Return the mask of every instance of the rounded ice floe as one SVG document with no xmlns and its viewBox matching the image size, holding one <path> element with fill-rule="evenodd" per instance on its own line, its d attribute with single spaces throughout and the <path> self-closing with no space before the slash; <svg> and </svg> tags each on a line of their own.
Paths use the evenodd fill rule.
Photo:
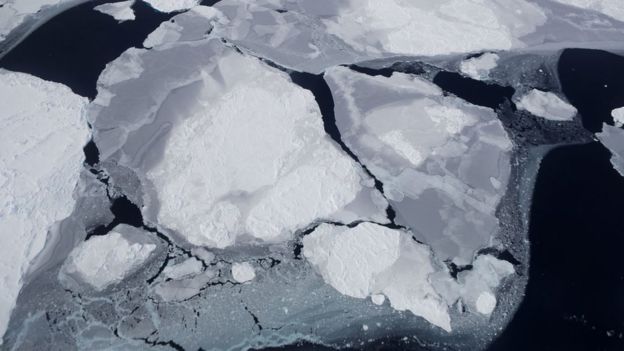
<svg viewBox="0 0 624 351">
<path fill-rule="evenodd" d="M 84 158 L 82 149 L 89 139 L 89 128 L 83 116 L 88 100 L 77 95 L 64 85 L 46 81 L 24 73 L 16 73 L 0 69 L 0 121 L 2 125 L 0 131 L 0 234 L 0 282 L 0 336 L 4 334 L 11 313 L 31 262 L 43 249 L 48 233 L 56 223 L 70 215 L 74 206 L 73 192 L 78 181 Z"/>
<path fill-rule="evenodd" d="M 134 272 L 146 261 L 157 246 L 148 238 L 150 234 L 139 229 L 122 224 L 117 226 L 107 235 L 93 237 L 74 248 L 62 267 L 61 279 L 65 276 L 76 278 L 88 284 L 96 290 L 100 291 L 113 284 L 118 283 Z"/>
<path fill-rule="evenodd" d="M 385 301 L 385 296 L 382 294 L 374 294 L 372 295 L 371 296 L 371 300 L 374 304 L 378 305 L 382 305 Z"/>
<path fill-rule="evenodd" d="M 460 63 L 460 71 L 464 74 L 474 79 L 479 80 L 484 80 L 489 77 L 489 73 L 492 69 L 496 68 L 499 58 L 498 54 L 492 53 L 484 53 L 482 55 L 465 60 Z"/>
<path fill-rule="evenodd" d="M 535 89 L 533 89 L 521 96 L 516 102 L 517 109 L 525 110 L 537 116 L 555 121 L 571 121 L 577 113 L 576 108 L 566 102 L 552 92 L 547 92 Z"/>
<path fill-rule="evenodd" d="M 150 6 L 158 11 L 167 13 L 180 11 L 187 10 L 199 4 L 201 0 L 142 0 L 150 5 Z"/>
<path fill-rule="evenodd" d="M 429 282 L 429 275 L 435 271 L 428 248 L 416 242 L 406 233 L 371 223 L 362 223 L 353 228 L 322 224 L 303 239 L 303 254 L 310 263 L 317 268 L 324 280 L 342 294 L 357 298 L 365 298 L 372 295 L 373 301 L 378 304 L 383 303 L 383 295 L 387 296 L 393 308 L 400 311 L 408 310 L 447 331 L 451 331 L 450 320 L 447 306 Z"/>
<path fill-rule="evenodd" d="M 510 162 L 511 142 L 500 121 L 491 109 L 475 106 L 455 97 L 446 96 L 429 82 L 421 78 L 395 72 L 391 77 L 369 76 L 340 66 L 326 70 L 325 77 L 334 97 L 336 122 L 345 143 L 359 159 L 384 185 L 384 190 L 397 214 L 397 222 L 412 228 L 419 239 L 430 245 L 440 260 L 451 260 L 460 265 L 469 264 L 477 250 L 489 245 L 492 236 L 497 234 L 499 226 L 495 211 L 507 185 L 511 168 Z"/>
<path fill-rule="evenodd" d="M 612 109 L 611 116 L 613 117 L 615 126 L 619 127 L 623 127 L 624 125 L 624 107 L 620 107 L 613 110 Z"/>
<path fill-rule="evenodd" d="M 231 273 L 234 280 L 239 283 L 243 283 L 248 282 L 254 279 L 256 275 L 254 267 L 248 262 L 238 262 L 232 264 Z"/>
<path fill-rule="evenodd" d="M 492 313 L 496 305 L 496 297 L 490 291 L 485 291 L 480 294 L 476 301 L 476 309 L 479 313 L 488 315 Z"/>
<path fill-rule="evenodd" d="M 105 14 L 109 15 L 119 22 L 122 22 L 135 19 L 135 15 L 132 7 L 134 4 L 135 0 L 130 0 L 126 1 L 112 3 L 108 3 L 104 4 L 94 7 L 94 10 L 98 11 Z"/>
</svg>

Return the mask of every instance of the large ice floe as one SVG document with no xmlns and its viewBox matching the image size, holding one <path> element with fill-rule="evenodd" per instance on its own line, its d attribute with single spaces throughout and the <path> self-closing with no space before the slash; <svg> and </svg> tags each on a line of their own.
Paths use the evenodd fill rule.
<svg viewBox="0 0 624 351">
<path fill-rule="evenodd" d="M 531 89 L 529 92 L 523 95 L 517 100 L 516 105 L 519 109 L 527 111 L 537 116 L 556 121 L 571 121 L 577 115 L 577 109 L 565 101 L 552 92 L 547 92 L 536 89 Z"/>
<path fill-rule="evenodd" d="M 26 74 L 0 70 L 0 118 L 2 125 L 0 132 L 0 246 L 2 250 L 0 257 L 0 334 L 4 334 L 12 310 L 32 260 L 38 255 L 45 245 L 48 232 L 56 230 L 55 224 L 71 214 L 74 205 L 73 192 L 77 184 L 83 159 L 82 147 L 88 140 L 89 132 L 84 116 L 87 100 L 72 93 L 69 88 L 57 83 L 48 82 Z"/>
<path fill-rule="evenodd" d="M 438 87 L 421 78 L 397 72 L 389 78 L 378 76 L 372 77 L 340 66 L 326 71 L 325 76 L 334 96 L 337 125 L 346 144 L 384 185 L 384 190 L 397 213 L 397 221 L 410 227 L 418 238 L 430 245 L 441 259 L 452 261 L 459 265 L 468 264 L 477 250 L 490 245 L 499 228 L 498 220 L 495 215 L 496 208 L 506 188 L 511 167 L 509 160 L 512 144 L 492 109 L 475 106 L 455 97 L 445 96 Z"/>
<path fill-rule="evenodd" d="M 598 133 L 597 132 L 597 136 L 604 146 L 608 148 L 612 155 L 611 162 L 615 170 L 617 170 L 620 174 L 620 175 L 624 176 L 624 129 L 604 124 L 602 132 Z"/>
<path fill-rule="evenodd" d="M 30 16 L 48 8 L 50 8 L 61 5 L 79 1 L 73 0 L 7 0 L 2 2 L 0 8 L 0 42 L 6 38 L 8 34 L 21 24 Z"/>
</svg>

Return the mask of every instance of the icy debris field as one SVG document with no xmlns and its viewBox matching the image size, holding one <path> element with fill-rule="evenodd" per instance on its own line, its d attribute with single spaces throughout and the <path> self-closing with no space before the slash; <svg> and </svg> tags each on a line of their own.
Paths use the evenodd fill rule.
<svg viewBox="0 0 624 351">
<path fill-rule="evenodd" d="M 532 193 L 542 157 L 552 146 L 600 141 L 610 152 L 612 167 L 624 176 L 624 106 L 613 107 L 601 131 L 594 134 L 583 128 L 584 116 L 563 90 L 557 66 L 563 47 L 621 47 L 624 9 L 617 1 L 445 0 L 441 1 L 361 0 L 226 0 L 209 2 L 144 0 L 151 11 L 172 14 L 136 46 L 131 45 L 98 73 L 93 100 L 82 97 L 73 87 L 0 68 L 0 247 L 0 334 L 4 334 L 0 348 L 10 350 L 83 350 L 104 349 L 247 350 L 305 342 L 335 348 L 374 348 L 388 340 L 402 349 L 453 350 L 484 350 L 504 331 L 522 301 L 529 276 L 529 222 Z M 55 3 L 9 1 L 0 7 L 0 49 L 9 50 L 44 18 L 59 8 Z M 140 20 L 139 0 L 111 2 L 95 1 L 76 7 L 114 18 L 118 27 Z"/>
</svg>

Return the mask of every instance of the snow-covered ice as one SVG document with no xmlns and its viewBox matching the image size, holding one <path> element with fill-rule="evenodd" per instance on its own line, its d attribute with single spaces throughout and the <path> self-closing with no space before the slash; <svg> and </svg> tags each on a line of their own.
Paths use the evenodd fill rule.
<svg viewBox="0 0 624 351">
<path fill-rule="evenodd" d="M 521 96 L 516 102 L 517 109 L 525 110 L 537 116 L 555 121 L 571 121 L 577 113 L 577 109 L 552 92 L 547 92 L 536 89 L 532 89 L 527 93 Z"/>
<path fill-rule="evenodd" d="M 306 259 L 317 268 L 325 281 L 341 293 L 356 298 L 365 298 L 372 295 L 373 301 L 384 302 L 377 294 L 385 295 L 394 309 L 401 311 L 408 310 L 447 331 L 451 331 L 450 320 L 447 306 L 429 282 L 429 275 L 435 271 L 429 248 L 416 242 L 406 233 L 370 223 L 362 223 L 353 228 L 322 224 L 303 239 L 303 253 Z"/>
<path fill-rule="evenodd" d="M 10 32 L 20 25 L 30 16 L 46 9 L 65 4 L 80 1 L 72 0 L 3 0 L 0 4 L 0 42 L 4 40 Z"/>
<path fill-rule="evenodd" d="M 171 20 L 161 23 L 157 29 L 150 33 L 143 43 L 143 47 L 151 48 L 180 41 L 187 41 L 196 40 L 203 37 L 212 27 L 213 22 L 223 25 L 227 23 L 227 20 L 221 12 L 213 7 L 203 6 L 194 6 L 190 11 L 177 16 Z"/>
<path fill-rule="evenodd" d="M 498 55 L 494 53 L 485 53 L 477 57 L 470 58 L 465 60 L 460 63 L 460 71 L 464 74 L 474 79 L 479 80 L 484 80 L 488 79 L 490 71 L 496 67 L 499 59 Z"/>
<path fill-rule="evenodd" d="M 197 274 L 201 272 L 203 267 L 202 263 L 196 257 L 191 257 L 181 262 L 176 264 L 170 265 L 164 268 L 163 273 L 165 277 L 172 279 L 180 279 L 189 276 Z"/>
<path fill-rule="evenodd" d="M 76 95 L 67 86 L 46 81 L 27 74 L 12 72 L 0 69 L 0 120 L 2 124 L 0 131 L 0 219 L 0 282 L 0 335 L 3 335 L 30 262 L 42 249 L 46 241 L 48 231 L 53 229 L 55 224 L 69 215 L 74 207 L 73 192 L 78 180 L 84 157 L 82 148 L 89 138 L 89 131 L 83 115 L 88 100 Z"/>
<path fill-rule="evenodd" d="M 256 274 L 255 269 L 251 263 L 247 262 L 237 262 L 232 264 L 231 271 L 232 276 L 235 281 L 241 283 L 249 282 L 255 278 Z"/>
<path fill-rule="evenodd" d="M 611 115 L 613 118 L 615 126 L 619 127 L 623 127 L 624 125 L 624 107 L 620 107 L 613 110 L 612 109 Z"/>
<path fill-rule="evenodd" d="M 105 14 L 112 16 L 116 21 L 122 22 L 135 19 L 135 15 L 132 7 L 135 1 L 136 0 L 130 0 L 126 1 L 112 3 L 108 3 L 104 4 L 94 7 L 94 10 L 98 11 Z"/>
<path fill-rule="evenodd" d="M 118 283 L 136 271 L 150 256 L 157 246 L 150 238 L 152 234 L 121 223 L 106 235 L 93 237 L 74 248 L 65 262 L 61 272 L 61 279 L 72 279 L 87 283 L 96 290 L 100 291 L 113 284 Z"/>
<path fill-rule="evenodd" d="M 441 259 L 449 259 L 460 265 L 469 264 L 476 250 L 488 246 L 500 227 L 494 212 L 506 188 L 511 167 L 509 160 L 512 144 L 492 109 L 471 105 L 460 99 L 444 95 L 438 87 L 424 79 L 396 72 L 390 78 L 361 74 L 344 67 L 336 67 L 326 71 L 325 76 L 334 96 L 337 125 L 346 144 L 384 185 L 384 190 L 397 213 L 397 221 L 410 227 L 418 238 L 429 245 Z"/>
<path fill-rule="evenodd" d="M 620 0 L 552 0 L 560 3 L 580 8 L 585 9 L 596 11 L 611 17 L 620 21 L 624 21 L 624 3 Z"/>
<path fill-rule="evenodd" d="M 596 135 L 603 145 L 608 148 L 612 155 L 611 162 L 615 170 L 617 170 L 620 174 L 620 175 L 624 176 L 624 129 L 608 125 L 609 124 L 603 124 L 602 132 L 596 134 Z"/>
<path fill-rule="evenodd" d="M 158 11 L 167 13 L 180 11 L 187 10 L 199 4 L 201 0 L 142 0 L 147 3 L 152 7 Z"/>
</svg>

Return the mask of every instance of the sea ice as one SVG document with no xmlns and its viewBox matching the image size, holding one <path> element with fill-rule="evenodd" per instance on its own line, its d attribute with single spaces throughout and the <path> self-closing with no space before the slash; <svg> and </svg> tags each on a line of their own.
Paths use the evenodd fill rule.
<svg viewBox="0 0 624 351">
<path fill-rule="evenodd" d="M 416 242 L 406 233 L 371 223 L 362 223 L 353 228 L 322 224 L 303 239 L 303 254 L 310 263 L 317 268 L 324 280 L 342 294 L 357 298 L 365 298 L 371 295 L 376 303 L 384 303 L 379 294 L 387 296 L 393 308 L 400 311 L 408 310 L 447 331 L 451 330 L 450 321 L 447 306 L 429 282 L 429 275 L 435 271 L 429 248 Z"/>
<path fill-rule="evenodd" d="M 603 145 L 609 149 L 612 155 L 611 162 L 613 166 L 620 174 L 620 175 L 624 176 L 624 129 L 623 129 L 605 124 L 604 123 L 602 132 L 596 134 L 596 135 Z"/>
<path fill-rule="evenodd" d="M 484 80 L 488 79 L 490 71 L 496 67 L 499 59 L 498 55 L 494 53 L 484 53 L 482 55 L 465 60 L 460 63 L 460 71 L 466 75 L 474 79 L 479 80 Z"/>
<path fill-rule="evenodd" d="M 499 226 L 495 210 L 506 188 L 510 172 L 509 156 L 512 144 L 492 109 L 475 106 L 455 97 L 445 96 L 439 88 L 424 79 L 396 72 L 390 78 L 361 74 L 344 67 L 336 67 L 328 70 L 325 75 L 334 97 L 337 125 L 346 144 L 384 185 L 384 191 L 397 213 L 397 221 L 408 226 L 420 240 L 430 245 L 438 258 L 451 260 L 460 265 L 469 264 L 476 250 L 489 246 L 493 236 L 497 234 Z"/>
<path fill-rule="evenodd" d="M 152 7 L 158 11 L 167 13 L 180 11 L 187 10 L 199 4 L 200 0 L 142 0 L 147 3 Z"/>
<path fill-rule="evenodd" d="M 555 1 L 564 4 L 584 9 L 587 9 L 599 12 L 603 14 L 611 17 L 620 21 L 624 21 L 624 3 L 620 0 L 553 0 Z"/>
<path fill-rule="evenodd" d="M 72 2 L 78 2 L 74 0 L 3 0 L 0 4 L 0 42 L 4 40 L 10 32 L 23 23 L 27 17 L 31 15 L 52 7 Z"/>
<path fill-rule="evenodd" d="M 206 36 L 206 33 L 212 29 L 212 23 L 227 24 L 227 20 L 221 12 L 213 7 L 203 6 L 194 6 L 190 11 L 174 17 L 172 20 L 161 23 L 157 29 L 150 33 L 143 43 L 143 47 L 151 48 L 175 42 L 196 40 Z"/>
<path fill-rule="evenodd" d="M 74 94 L 69 88 L 61 84 L 46 81 L 27 74 L 12 72 L 0 69 L 0 120 L 2 124 L 0 131 L 0 231 L 0 282 L 0 336 L 5 332 L 11 311 L 14 307 L 30 263 L 42 249 L 46 241 L 48 231 L 54 229 L 56 223 L 70 215 L 74 206 L 73 192 L 78 181 L 84 158 L 82 147 L 88 142 L 89 132 L 84 116 L 87 100 Z"/>
<path fill-rule="evenodd" d="M 201 272 L 203 267 L 202 263 L 197 259 L 195 257 L 191 257 L 181 262 L 176 264 L 170 265 L 164 268 L 163 273 L 165 277 L 172 279 L 180 279 L 189 276 L 197 274 Z"/>
<path fill-rule="evenodd" d="M 98 11 L 105 14 L 109 15 L 119 22 L 122 22 L 135 19 L 135 15 L 132 7 L 135 1 L 136 0 L 129 0 L 127 1 L 118 2 L 114 3 L 108 3 L 104 4 L 94 7 L 94 10 Z"/>
<path fill-rule="evenodd" d="M 620 107 L 613 110 L 612 109 L 611 116 L 613 117 L 615 126 L 619 127 L 623 127 L 624 125 L 624 107 Z"/>
<path fill-rule="evenodd" d="M 547 92 L 535 89 L 533 89 L 520 97 L 516 102 L 517 109 L 525 110 L 537 116 L 555 121 L 571 121 L 577 113 L 576 108 L 566 102 L 552 92 Z"/>
<path fill-rule="evenodd" d="M 106 235 L 93 237 L 74 248 L 65 262 L 60 274 L 61 280 L 73 279 L 87 283 L 99 292 L 112 284 L 118 283 L 138 269 L 150 256 L 157 246 L 150 238 L 151 234 L 121 223 Z"/>
<path fill-rule="evenodd" d="M 254 279 L 256 275 L 254 267 L 248 262 L 237 262 L 232 264 L 231 273 L 233 278 L 236 282 L 243 283 L 250 281 Z"/>
</svg>

